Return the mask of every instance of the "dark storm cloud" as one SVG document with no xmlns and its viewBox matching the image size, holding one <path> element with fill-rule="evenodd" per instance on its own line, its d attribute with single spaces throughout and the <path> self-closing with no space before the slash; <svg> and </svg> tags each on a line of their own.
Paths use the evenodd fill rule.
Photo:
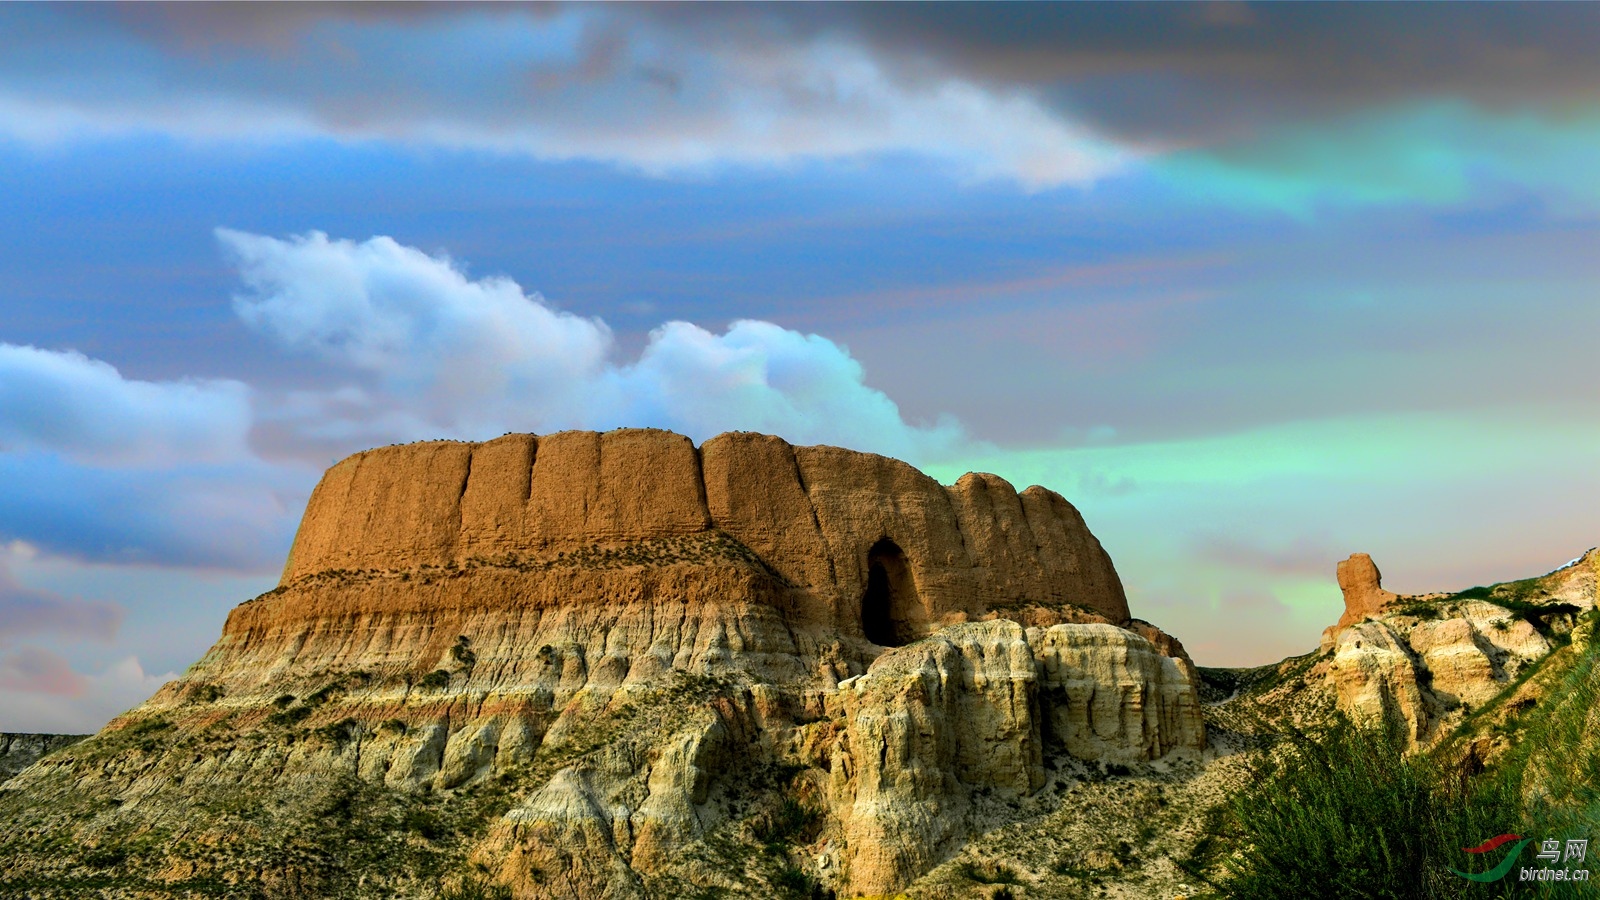
<svg viewBox="0 0 1600 900">
<path fill-rule="evenodd" d="M 1340 113 L 1363 106 L 1434 97 L 1456 98 L 1491 106 L 1537 106 L 1555 110 L 1600 99 L 1600 6 L 1589 4 L 1266 4 L 1204 3 L 1025 4 L 909 3 L 831 7 L 827 17 L 897 59 L 906 73 L 954 74 L 998 85 L 1028 85 L 1043 91 L 1059 108 L 1124 138 L 1167 140 L 1208 139 L 1282 118 L 1306 119 Z M 805 18 L 806 10 L 782 10 L 793 21 Z"/>
<path fill-rule="evenodd" d="M 1366 3 L 934 3 L 786 4 L 780 5 L 656 4 L 607 8 L 625 21 L 663 26 L 689 43 L 732 41 L 753 46 L 838 38 L 863 42 L 907 79 L 969 78 L 996 88 L 1019 87 L 1037 90 L 1061 110 L 1125 138 L 1181 140 L 1221 136 L 1242 126 L 1336 114 L 1363 106 L 1441 96 L 1497 107 L 1535 106 L 1556 112 L 1600 100 L 1600 4 Z"/>
<path fill-rule="evenodd" d="M 911 151 L 940 158 L 979 176 L 1007 176 L 1040 185 L 1089 182 L 1120 166 L 1120 151 L 1045 110 L 1032 98 L 995 93 L 966 83 L 899 83 L 861 44 L 796 38 L 762 20 L 748 28 L 743 9 L 709 25 L 629 7 L 582 7 L 407 10 L 398 18 L 336 7 L 268 14 L 166 7 L 102 10 L 0 9 L 0 131 L 36 143 L 152 132 L 208 139 L 304 140 L 329 137 L 512 152 L 549 160 L 604 160 L 655 173 L 729 163 L 758 165 Z"/>
</svg>

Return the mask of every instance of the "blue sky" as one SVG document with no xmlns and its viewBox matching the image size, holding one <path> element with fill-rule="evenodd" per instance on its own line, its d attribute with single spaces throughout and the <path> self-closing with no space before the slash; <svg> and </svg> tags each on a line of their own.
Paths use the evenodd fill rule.
<svg viewBox="0 0 1600 900">
<path fill-rule="evenodd" d="M 1545 572 L 1598 542 L 1599 332 L 1600 10 L 1590 5 L 1194 5 L 416 6 L 7 6 L 0 15 L 0 513 L 0 730 L 92 730 L 201 655 L 233 605 L 272 586 L 306 498 L 323 468 L 349 452 L 392 441 L 625 425 L 670 426 L 700 440 L 736 427 L 899 455 L 948 482 L 972 468 L 1058 489 L 1079 507 L 1118 563 L 1134 612 L 1182 638 L 1201 665 L 1259 664 L 1307 649 L 1341 611 L 1332 566 L 1353 550 L 1372 553 L 1397 591 L 1455 588 Z"/>
</svg>

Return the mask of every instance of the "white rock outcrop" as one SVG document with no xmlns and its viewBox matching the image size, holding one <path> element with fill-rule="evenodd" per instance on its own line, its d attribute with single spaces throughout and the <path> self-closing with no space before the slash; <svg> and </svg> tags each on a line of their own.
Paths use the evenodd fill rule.
<svg viewBox="0 0 1600 900">
<path fill-rule="evenodd" d="M 848 843 L 850 888 L 865 895 L 889 893 L 944 856 L 959 836 L 968 796 L 975 787 L 1020 797 L 1044 784 L 1043 759 L 1049 750 L 1062 750 L 1081 759 L 1131 762 L 1158 758 L 1176 751 L 1200 752 L 1205 741 L 1195 686 L 1175 660 L 1161 656 L 1147 639 L 1111 625 L 1067 624 L 1027 629 L 1007 619 L 949 627 L 926 639 L 883 655 L 865 675 L 839 685 L 844 698 L 845 732 L 835 750 L 833 792 Z"/>
</svg>

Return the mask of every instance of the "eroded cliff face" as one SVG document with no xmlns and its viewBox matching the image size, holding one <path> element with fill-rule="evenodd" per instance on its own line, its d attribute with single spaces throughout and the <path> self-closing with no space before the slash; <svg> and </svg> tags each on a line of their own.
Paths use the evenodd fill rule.
<svg viewBox="0 0 1600 900">
<path fill-rule="evenodd" d="M 1028 629 L 1008 620 L 952 626 L 931 638 L 882 656 L 865 675 L 841 684 L 846 739 L 835 745 L 830 767 L 832 805 L 839 810 L 842 830 L 853 838 L 844 845 L 851 889 L 868 895 L 889 894 L 908 883 L 907 874 L 924 872 L 961 846 L 972 792 L 1024 798 L 1046 784 L 1045 760 L 1053 757 L 1117 763 L 1157 760 L 1175 751 L 1197 752 L 1206 746 L 1195 689 L 1174 660 L 1160 655 L 1151 643 L 1123 629 L 1104 624 L 1068 624 Z"/>
<path fill-rule="evenodd" d="M 315 491 L 279 588 L 232 611 L 219 642 L 183 676 L 94 738 L 42 762 L 0 790 L 0 811 L 20 822 L 3 848 L 15 862 L 0 878 L 54 896 L 111 868 L 132 897 L 226 881 L 265 896 L 433 897 L 443 882 L 481 878 L 511 887 L 518 896 L 640 897 L 716 891 L 767 897 L 810 883 L 847 895 L 892 893 L 954 852 L 975 834 L 974 798 L 1032 796 L 1065 765 L 1138 763 L 1199 753 L 1205 745 L 1192 667 L 1176 640 L 1132 619 L 1112 564 L 1069 503 L 1041 487 L 1018 492 L 996 476 L 970 475 L 946 488 L 899 461 L 750 434 L 721 435 L 700 447 L 667 432 L 629 430 L 385 448 L 357 455 L 333 467 Z M 64 842 L 85 849 L 79 856 L 43 852 Z"/>
</svg>

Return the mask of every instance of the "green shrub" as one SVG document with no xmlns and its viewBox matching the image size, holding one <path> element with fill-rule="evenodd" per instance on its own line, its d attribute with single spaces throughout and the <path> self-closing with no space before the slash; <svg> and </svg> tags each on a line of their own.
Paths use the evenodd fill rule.
<svg viewBox="0 0 1600 900">
<path fill-rule="evenodd" d="M 403 830 L 417 834 L 427 840 L 432 841 L 437 840 L 449 834 L 449 830 L 445 823 L 434 813 L 425 809 L 413 807 L 403 813 L 400 824 Z"/>
<path fill-rule="evenodd" d="M 798 898 L 811 898 L 817 891 L 818 883 L 816 879 L 801 868 L 791 865 L 785 865 L 776 875 L 773 880 L 774 886 L 788 896 Z"/>
<path fill-rule="evenodd" d="M 1518 732 L 1507 755 L 1499 762 L 1500 775 L 1518 797 L 1524 797 L 1523 817 L 1540 835 L 1586 837 L 1600 819 L 1600 731 L 1595 710 L 1600 707 L 1600 643 L 1595 643 L 1575 657 L 1569 669 L 1555 678 L 1541 703 L 1523 710 L 1518 718 Z M 1581 622 L 1594 621 L 1596 613 L 1590 611 Z"/>
<path fill-rule="evenodd" d="M 126 727 L 122 732 L 131 737 L 138 737 L 147 736 L 173 727 L 172 723 L 164 718 L 158 717 L 150 717 L 138 721 Z"/>
<path fill-rule="evenodd" d="M 792 843 L 809 841 L 815 837 L 822 820 L 822 812 L 791 797 L 785 797 L 776 809 L 758 818 L 753 827 L 754 836 L 770 850 L 775 850 Z"/>
<path fill-rule="evenodd" d="M 1524 601 L 1536 595 L 1544 593 L 1541 578 L 1531 578 L 1508 583 L 1502 586 L 1510 590 L 1512 600 Z"/>
<path fill-rule="evenodd" d="M 1406 756 L 1406 741 L 1398 723 L 1376 728 L 1359 728 L 1343 718 L 1315 734 L 1293 731 L 1280 735 L 1280 744 L 1254 767 L 1250 787 L 1231 804 L 1238 849 L 1225 863 L 1232 876 L 1224 886 L 1227 896 L 1241 900 L 1286 900 L 1320 896 L 1348 898 L 1418 898 L 1492 896 L 1489 886 L 1476 885 L 1451 874 L 1449 866 L 1470 865 L 1459 850 L 1519 826 L 1515 799 L 1497 779 L 1473 779 L 1442 769 L 1422 755 Z"/>
<path fill-rule="evenodd" d="M 437 669 L 429 673 L 419 680 L 418 685 L 423 688 L 436 690 L 446 688 L 450 682 L 450 673 L 442 669 Z"/>
<path fill-rule="evenodd" d="M 121 865 L 127 860 L 129 853 L 126 847 L 118 845 L 96 847 L 84 854 L 83 861 L 87 866 L 104 869 L 117 867 Z"/>
<path fill-rule="evenodd" d="M 1580 608 L 1572 604 L 1563 602 L 1544 604 L 1533 604 L 1520 599 L 1500 597 L 1490 597 L 1489 602 L 1520 616 L 1541 630 L 1548 628 L 1548 618 L 1557 615 L 1569 615 L 1579 612 Z"/>
<path fill-rule="evenodd" d="M 323 705 L 338 694 L 343 692 L 343 688 L 336 682 L 322 687 L 306 697 L 302 702 L 306 705 L 313 708 Z"/>
<path fill-rule="evenodd" d="M 329 724 L 316 729 L 316 733 L 321 737 L 331 742 L 342 744 L 350 740 L 356 735 L 359 725 L 354 718 L 345 718 L 335 723 Z"/>
<path fill-rule="evenodd" d="M 305 706 L 296 706 L 291 708 L 281 709 L 268 717 L 269 722 L 276 725 L 290 726 L 301 722 L 311 714 L 312 710 Z"/>
<path fill-rule="evenodd" d="M 218 685 L 206 683 L 195 686 L 191 694 L 192 700 L 202 703 L 213 703 L 225 697 L 225 690 Z"/>
<path fill-rule="evenodd" d="M 470 640 L 465 636 L 460 636 L 451 649 L 452 656 L 458 663 L 467 668 L 472 668 L 476 662 L 476 654 L 469 648 Z"/>
</svg>

